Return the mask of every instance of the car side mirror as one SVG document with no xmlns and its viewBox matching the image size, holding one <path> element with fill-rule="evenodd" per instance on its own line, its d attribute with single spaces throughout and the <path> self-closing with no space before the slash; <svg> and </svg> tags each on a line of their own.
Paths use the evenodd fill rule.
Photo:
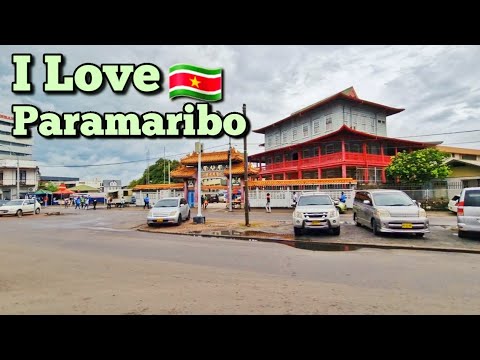
<svg viewBox="0 0 480 360">
<path fill-rule="evenodd" d="M 371 204 L 370 200 L 364 200 L 363 203 L 367 205 L 370 205 Z"/>
<path fill-rule="evenodd" d="M 334 200 L 334 205 L 339 205 L 339 200 Z"/>
</svg>

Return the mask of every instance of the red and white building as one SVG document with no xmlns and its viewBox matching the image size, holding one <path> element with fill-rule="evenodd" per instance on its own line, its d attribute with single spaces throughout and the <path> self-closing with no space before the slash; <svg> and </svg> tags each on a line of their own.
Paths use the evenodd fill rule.
<svg viewBox="0 0 480 360">
<path fill-rule="evenodd" d="M 289 116 L 265 127 L 252 131 L 265 135 L 264 152 L 249 156 L 249 162 L 255 163 L 261 170 L 259 175 L 262 179 L 273 180 L 341 178 L 353 178 L 359 183 L 371 183 L 386 182 L 385 169 L 389 164 L 392 156 L 401 151 L 411 151 L 433 146 L 434 144 L 387 137 L 387 118 L 405 110 L 360 99 L 351 87 L 345 90 L 295 112 Z"/>
</svg>

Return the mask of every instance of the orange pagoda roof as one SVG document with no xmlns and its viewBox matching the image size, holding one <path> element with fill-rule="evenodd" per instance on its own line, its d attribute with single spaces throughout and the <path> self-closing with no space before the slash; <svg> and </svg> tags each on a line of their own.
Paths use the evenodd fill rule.
<svg viewBox="0 0 480 360">
<path fill-rule="evenodd" d="M 154 184 L 142 185 L 138 185 L 133 188 L 133 190 L 137 191 L 142 190 L 158 190 L 179 189 L 183 189 L 184 185 L 183 183 L 172 183 L 170 184 Z"/>
<path fill-rule="evenodd" d="M 176 169 L 172 171 L 171 170 L 170 176 L 173 178 L 193 178 L 196 174 L 197 169 L 195 167 L 191 167 L 181 166 Z"/>
<path fill-rule="evenodd" d="M 242 162 L 243 163 L 232 164 L 232 175 L 240 175 L 244 174 L 244 163 Z M 251 166 L 253 165 L 249 164 L 248 169 L 248 175 L 255 175 L 259 173 L 261 169 Z M 229 176 L 230 171 L 227 168 L 224 172 L 225 176 Z"/>
<path fill-rule="evenodd" d="M 202 164 L 215 163 L 228 162 L 228 150 L 224 151 L 212 152 L 206 152 L 201 154 L 201 160 Z M 180 163 L 184 165 L 194 165 L 198 164 L 198 153 L 193 151 L 192 153 L 181 159 Z M 232 162 L 242 162 L 244 157 L 243 158 L 243 154 L 238 151 L 232 147 Z"/>
</svg>

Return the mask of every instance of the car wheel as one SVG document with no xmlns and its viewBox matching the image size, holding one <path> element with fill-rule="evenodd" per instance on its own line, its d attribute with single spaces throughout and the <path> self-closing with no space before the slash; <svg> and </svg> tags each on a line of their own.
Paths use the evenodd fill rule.
<svg viewBox="0 0 480 360">
<path fill-rule="evenodd" d="M 380 232 L 378 231 L 378 227 L 377 223 L 375 219 L 372 219 L 371 225 L 372 227 L 372 231 L 373 235 L 378 236 L 380 235 Z"/>
<path fill-rule="evenodd" d="M 332 234 L 337 236 L 340 235 L 340 227 L 336 227 L 338 228 L 332 228 Z"/>
<path fill-rule="evenodd" d="M 152 223 L 148 223 L 147 224 L 149 227 L 153 227 L 155 225 Z"/>
<path fill-rule="evenodd" d="M 298 236 L 302 235 L 302 229 L 300 228 L 294 227 L 294 233 L 297 237 Z"/>
<path fill-rule="evenodd" d="M 187 221 L 190 220 L 191 214 L 189 209 L 188 214 L 186 218 Z"/>
<path fill-rule="evenodd" d="M 423 233 L 417 233 L 414 235 L 418 238 L 423 238 L 425 234 Z"/>
<path fill-rule="evenodd" d="M 22 217 L 23 215 L 23 214 L 22 210 L 18 210 L 16 213 L 17 218 L 18 217 Z"/>
<path fill-rule="evenodd" d="M 180 213 L 177 219 L 176 225 L 179 226 L 182 222 L 182 217 Z"/>
<path fill-rule="evenodd" d="M 461 230 L 458 230 L 458 237 L 461 238 L 465 238 L 466 236 L 466 232 Z"/>
<path fill-rule="evenodd" d="M 353 215 L 353 220 L 356 226 L 361 227 L 361 225 L 359 221 L 358 220 L 357 214 L 355 212 Z"/>
<path fill-rule="evenodd" d="M 35 210 L 35 214 L 40 214 L 40 208 L 38 208 Z"/>
</svg>

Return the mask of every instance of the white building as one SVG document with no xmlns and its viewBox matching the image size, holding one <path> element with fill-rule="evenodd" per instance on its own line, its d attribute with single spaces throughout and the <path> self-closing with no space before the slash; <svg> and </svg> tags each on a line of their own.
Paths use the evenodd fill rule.
<svg viewBox="0 0 480 360">
<path fill-rule="evenodd" d="M 103 180 L 102 185 L 102 191 L 106 193 L 113 191 L 122 189 L 121 180 Z"/>
<path fill-rule="evenodd" d="M 11 135 L 13 124 L 13 116 L 2 113 L 0 113 L 0 199 L 15 199 L 20 198 L 27 193 L 36 191 L 38 186 L 39 176 L 39 171 L 37 163 L 32 157 L 33 143 L 33 138 L 17 138 Z"/>
</svg>

